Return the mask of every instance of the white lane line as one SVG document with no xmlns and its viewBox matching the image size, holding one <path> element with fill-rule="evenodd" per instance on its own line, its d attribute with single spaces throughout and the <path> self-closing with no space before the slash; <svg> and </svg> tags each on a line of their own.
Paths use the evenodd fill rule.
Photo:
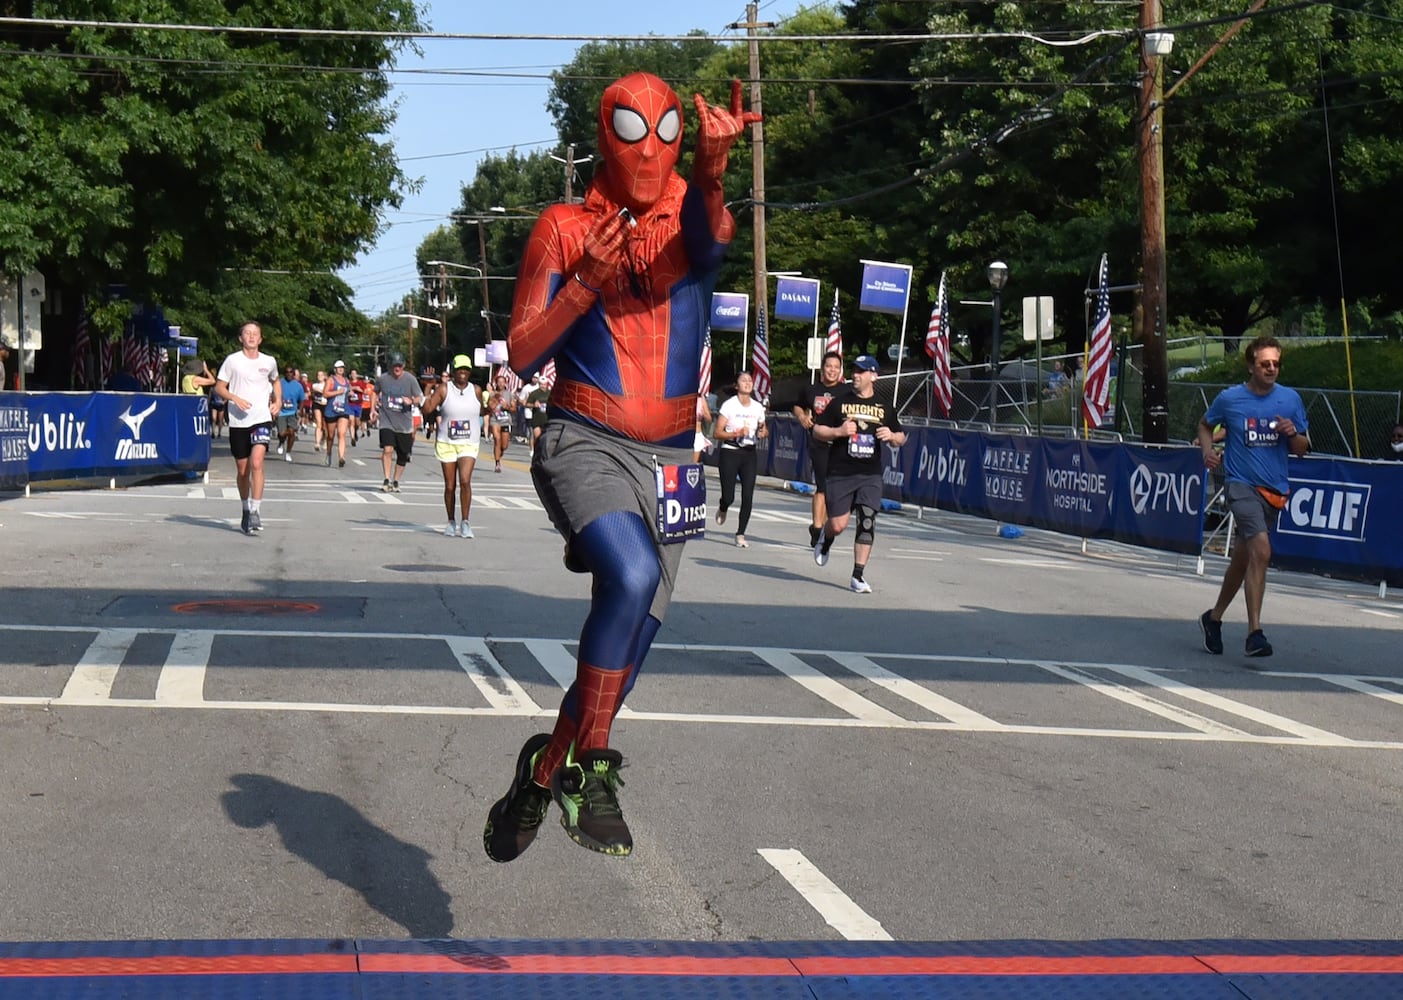
<svg viewBox="0 0 1403 1000">
<path fill-rule="evenodd" d="M 198 706 L 204 702 L 204 683 L 215 633 L 206 631 L 183 631 L 175 635 L 158 679 L 155 694 L 156 703 L 167 705 Z"/>
<path fill-rule="evenodd" d="M 375 493 L 371 495 L 384 504 L 396 505 L 403 505 L 404 501 L 399 496 L 387 493 Z"/>
<path fill-rule="evenodd" d="M 1076 571 L 1080 571 L 1086 568 L 1069 561 L 1033 558 L 980 557 L 980 561 L 985 563 L 1026 568 L 1043 568 Z"/>
<path fill-rule="evenodd" d="M 900 717 L 879 705 L 861 696 L 816 669 L 786 650 L 770 648 L 759 648 L 754 651 L 765 662 L 809 691 L 857 719 L 868 722 L 900 725 L 906 723 Z"/>
<path fill-rule="evenodd" d="M 819 870 L 798 850 L 786 849 L 759 848 L 758 853 L 816 910 L 826 923 L 848 940 L 863 941 L 889 941 L 893 939 L 880 923 L 865 912 Z"/>
<path fill-rule="evenodd" d="M 362 504 L 368 503 L 367 499 L 361 494 L 357 492 L 344 491 L 336 491 L 339 496 L 349 503 Z"/>
<path fill-rule="evenodd" d="M 1333 745 L 1350 744 L 1348 738 L 1246 704 L 1157 674 L 1147 669 L 1128 665 L 1106 665 L 1112 670 L 1180 696 L 1294 735 L 1308 742 L 1318 742 Z"/>
<path fill-rule="evenodd" d="M 510 677 L 493 654 L 483 639 L 464 637 L 452 637 L 447 640 L 447 644 L 466 674 L 482 695 L 496 711 L 518 713 L 525 711 L 536 713 L 542 711 L 517 681 Z"/>
<path fill-rule="evenodd" d="M 562 690 L 567 690 L 574 680 L 576 673 L 576 656 L 567 650 L 563 642 L 532 639 L 525 642 L 526 648 L 556 682 Z"/>
<path fill-rule="evenodd" d="M 236 487 L 226 487 L 221 488 L 221 498 L 225 500 L 241 500 L 239 492 Z"/>
<path fill-rule="evenodd" d="M 1388 619 L 1394 619 L 1398 616 L 1390 612 L 1381 611 L 1367 608 L 1364 608 L 1359 610 L 1363 613 L 1385 618 Z"/>
<path fill-rule="evenodd" d="M 1402 683 L 1398 679 L 1386 678 L 1368 678 L 1355 676 L 1285 672 L 1264 672 L 1263 675 L 1269 676 L 1299 678 L 1304 677 L 1319 679 L 1356 692 L 1367 694 L 1398 705 L 1403 705 L 1403 695 L 1367 682 L 1376 679 L 1397 684 Z"/>
<path fill-rule="evenodd" d="M 1001 731 L 1004 727 L 996 721 L 908 679 L 892 673 L 865 656 L 848 653 L 834 653 L 831 658 L 849 670 L 876 683 L 892 693 L 916 704 L 966 729 L 976 731 Z"/>
<path fill-rule="evenodd" d="M 1038 663 L 1039 667 L 1057 676 L 1077 682 L 1098 693 L 1197 731 L 1219 735 L 1246 736 L 1245 732 L 1196 713 L 1149 696 L 1125 685 L 1115 683 L 1077 669 L 1050 663 Z"/>
<path fill-rule="evenodd" d="M 137 630 L 123 629 L 104 629 L 96 635 L 74 669 L 57 701 L 61 703 L 91 703 L 108 701 L 120 666 L 130 646 L 139 634 Z"/>
</svg>

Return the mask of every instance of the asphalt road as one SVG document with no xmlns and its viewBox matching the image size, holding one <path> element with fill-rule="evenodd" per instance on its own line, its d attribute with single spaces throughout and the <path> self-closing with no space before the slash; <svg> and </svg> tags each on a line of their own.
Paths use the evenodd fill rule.
<svg viewBox="0 0 1403 1000">
<path fill-rule="evenodd" d="M 486 809 L 504 791 L 520 742 L 551 724 L 588 602 L 588 579 L 563 571 L 560 544 L 532 492 L 520 443 L 500 476 L 478 467 L 472 540 L 444 538 L 439 468 L 421 441 L 401 495 L 380 494 L 378 457 L 361 445 L 345 469 L 328 469 L 304 446 L 293 463 L 270 461 L 262 535 L 241 536 L 227 443 L 219 440 L 209 481 L 0 499 L 0 880 L 0 940 L 253 937 L 657 938 L 699 940 L 1131 938 L 1403 938 L 1403 664 L 1403 603 L 1370 587 L 1273 572 L 1264 617 L 1276 656 L 1247 661 L 1240 602 L 1226 624 L 1227 656 L 1205 654 L 1194 618 L 1213 601 L 1221 562 L 1196 575 L 1193 560 L 1039 533 L 1002 540 L 989 522 L 913 510 L 880 517 L 869 596 L 848 592 L 849 539 L 820 570 L 806 547 L 807 498 L 762 487 L 744 551 L 730 543 L 734 522 L 689 545 L 671 612 L 613 739 L 629 760 L 621 798 L 637 847 L 626 861 L 596 856 L 570 843 L 551 816 L 535 847 L 512 865 L 491 864 L 479 844 Z"/>
</svg>

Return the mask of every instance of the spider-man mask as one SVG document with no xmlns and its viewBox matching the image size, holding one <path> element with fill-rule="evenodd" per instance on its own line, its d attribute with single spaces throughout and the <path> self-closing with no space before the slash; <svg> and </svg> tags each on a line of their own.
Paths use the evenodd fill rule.
<svg viewBox="0 0 1403 1000">
<path fill-rule="evenodd" d="M 617 80 L 605 89 L 601 102 L 598 120 L 598 144 L 607 165 L 604 175 L 609 195 L 618 203 L 638 212 L 645 211 L 661 197 L 678 159 L 683 123 L 682 105 L 674 91 L 661 79 L 649 73 L 634 73 Z"/>
</svg>

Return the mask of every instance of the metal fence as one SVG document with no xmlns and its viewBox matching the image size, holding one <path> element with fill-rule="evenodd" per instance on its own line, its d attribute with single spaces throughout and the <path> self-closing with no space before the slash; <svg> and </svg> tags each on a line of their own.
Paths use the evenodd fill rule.
<svg viewBox="0 0 1403 1000">
<path fill-rule="evenodd" d="M 986 366 L 971 366 L 952 370 L 954 404 L 947 418 L 932 401 L 930 369 L 902 372 L 899 389 L 894 375 L 878 378 L 877 397 L 890 404 L 895 399 L 902 421 L 918 424 L 932 419 L 946 419 L 957 425 L 1022 433 L 1084 437 L 1080 408 L 1082 389 L 1079 371 L 1058 391 L 1050 391 L 1047 379 L 1054 361 L 1080 365 L 1080 356 L 1045 356 L 1041 370 L 1031 361 L 1010 360 L 1003 365 L 998 379 L 991 380 Z M 1391 430 L 1403 413 L 1403 391 L 1350 391 L 1293 386 L 1301 395 L 1309 420 L 1312 449 L 1317 453 L 1370 459 L 1386 457 Z M 1122 369 L 1118 366 L 1110 389 L 1113 408 L 1100 433 L 1091 436 L 1139 440 L 1143 400 L 1143 370 L 1138 346 L 1126 352 Z M 1171 441 L 1194 442 L 1198 423 L 1213 398 L 1228 385 L 1170 380 L 1168 387 L 1168 436 Z"/>
</svg>

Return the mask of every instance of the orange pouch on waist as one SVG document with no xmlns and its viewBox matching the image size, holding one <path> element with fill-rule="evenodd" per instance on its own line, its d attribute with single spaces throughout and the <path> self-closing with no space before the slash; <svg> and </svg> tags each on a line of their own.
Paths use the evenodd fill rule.
<svg viewBox="0 0 1403 1000">
<path fill-rule="evenodd" d="M 1279 511 L 1285 509 L 1289 495 L 1275 492 L 1275 491 L 1265 487 L 1258 486 L 1254 489 L 1274 508 Z"/>
</svg>

